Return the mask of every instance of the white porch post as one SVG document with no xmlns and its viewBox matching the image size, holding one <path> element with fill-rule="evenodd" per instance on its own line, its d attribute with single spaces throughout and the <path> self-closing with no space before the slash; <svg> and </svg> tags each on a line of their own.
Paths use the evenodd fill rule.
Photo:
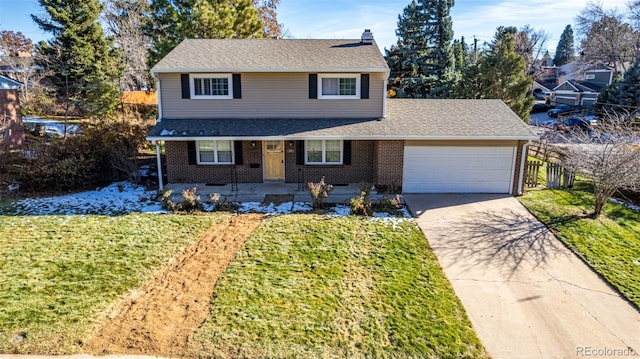
<svg viewBox="0 0 640 359">
<path fill-rule="evenodd" d="M 158 178 L 159 190 L 162 191 L 164 190 L 162 175 L 161 151 L 159 141 L 153 141 L 153 145 L 154 144 L 156 149 L 157 169 Z"/>
</svg>

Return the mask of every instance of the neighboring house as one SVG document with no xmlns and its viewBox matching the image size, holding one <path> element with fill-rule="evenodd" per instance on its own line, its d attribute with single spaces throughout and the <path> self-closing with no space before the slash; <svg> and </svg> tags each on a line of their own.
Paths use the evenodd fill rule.
<svg viewBox="0 0 640 359">
<path fill-rule="evenodd" d="M 386 85 L 389 69 L 370 32 L 365 31 L 361 40 L 234 39 L 216 40 L 185 40 L 151 69 L 158 85 L 159 119 L 147 138 L 155 144 L 159 158 L 161 142 L 165 145 L 167 177 L 169 183 L 258 183 L 276 181 L 290 183 L 305 183 L 326 177 L 327 182 L 335 185 L 364 182 L 375 184 L 380 189 L 401 189 L 405 192 L 452 192 L 521 193 L 526 144 L 536 137 L 518 116 L 499 100 L 452 100 L 386 99 Z"/>
<path fill-rule="evenodd" d="M 2 82 L 0 82 L 0 145 L 19 146 L 24 142 L 25 136 L 24 126 L 21 113 L 18 89 L 6 89 L 1 86 Z"/>
<path fill-rule="evenodd" d="M 23 84 L 10 78 L 0 75 L 0 89 L 5 90 L 7 89 L 12 90 L 19 90 L 22 86 Z"/>
<path fill-rule="evenodd" d="M 587 108 L 593 107 L 601 91 L 613 81 L 614 69 L 608 67 L 599 63 L 584 71 L 584 79 L 573 79 L 565 80 L 553 89 L 555 102 L 557 104 L 566 104 L 580 106 Z"/>
</svg>

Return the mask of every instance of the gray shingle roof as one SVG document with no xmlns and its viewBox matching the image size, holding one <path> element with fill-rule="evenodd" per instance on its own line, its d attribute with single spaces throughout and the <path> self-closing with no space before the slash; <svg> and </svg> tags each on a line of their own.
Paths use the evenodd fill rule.
<svg viewBox="0 0 640 359">
<path fill-rule="evenodd" d="M 290 39 L 187 39 L 181 43 L 152 68 L 151 72 L 191 72 L 202 71 L 237 72 L 326 71 L 343 72 L 354 71 L 385 72 L 388 68 L 383 56 L 376 44 L 370 45 L 362 45 L 359 40 L 330 40 L 310 39 L 306 40 Z"/>
<path fill-rule="evenodd" d="M 461 100 L 453 99 L 437 100 L 415 99 L 388 99 L 387 104 L 387 118 L 343 118 L 293 119 L 289 118 L 275 119 L 164 119 L 151 130 L 147 138 L 151 140 L 180 140 L 213 137 L 256 139 L 267 137 L 295 139 L 320 138 L 367 139 L 532 139 L 537 138 L 523 121 L 500 100 Z"/>
</svg>

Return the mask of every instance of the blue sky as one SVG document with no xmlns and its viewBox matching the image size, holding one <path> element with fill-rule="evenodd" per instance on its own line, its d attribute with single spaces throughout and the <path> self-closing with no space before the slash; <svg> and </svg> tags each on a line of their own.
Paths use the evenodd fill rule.
<svg viewBox="0 0 640 359">
<path fill-rule="evenodd" d="M 381 50 L 396 42 L 395 32 L 398 15 L 411 0 L 397 0 L 393 1 L 375 0 L 360 1 L 352 0 L 282 0 L 277 14 L 290 35 L 295 38 L 359 38 L 364 28 L 370 28 Z M 465 36 L 469 43 L 475 35 L 482 42 L 491 40 L 497 26 L 514 26 L 521 27 L 528 24 L 538 30 L 544 30 L 550 34 L 549 51 L 553 51 L 565 26 L 569 24 L 574 25 L 574 17 L 587 5 L 588 0 L 513 0 L 491 1 L 472 0 L 456 0 L 452 12 L 453 25 L 455 37 Z M 30 14 L 43 14 L 36 0 L 0 0 L 0 29 L 21 31 L 35 42 L 49 38 L 48 34 L 41 32 L 30 18 Z M 624 8 L 626 0 L 606 0 L 606 8 Z"/>
</svg>

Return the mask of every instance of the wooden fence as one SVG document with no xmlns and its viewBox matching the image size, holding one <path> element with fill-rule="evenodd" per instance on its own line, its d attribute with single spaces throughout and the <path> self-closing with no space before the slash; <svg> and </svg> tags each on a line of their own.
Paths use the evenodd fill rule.
<svg viewBox="0 0 640 359">
<path fill-rule="evenodd" d="M 553 189 L 558 188 L 572 188 L 574 183 L 575 177 L 575 171 L 567 168 L 561 165 L 553 163 L 547 163 L 547 177 L 546 184 L 547 188 Z"/>
<path fill-rule="evenodd" d="M 528 155 L 539 159 L 543 161 L 556 162 L 560 162 L 564 155 L 561 149 L 553 146 L 551 146 L 547 143 L 542 141 L 532 141 L 528 146 Z"/>
<path fill-rule="evenodd" d="M 537 187 L 539 183 L 539 170 L 543 165 L 543 161 L 528 161 L 526 168 L 525 185 L 528 187 Z"/>
<path fill-rule="evenodd" d="M 551 189 L 556 188 L 572 188 L 575 180 L 575 171 L 567 168 L 559 164 L 553 163 L 547 163 L 546 168 L 546 187 Z M 528 161 L 526 166 L 525 179 L 525 185 L 528 187 L 536 187 L 540 184 L 539 179 L 540 168 L 545 164 L 541 161 Z"/>
</svg>

